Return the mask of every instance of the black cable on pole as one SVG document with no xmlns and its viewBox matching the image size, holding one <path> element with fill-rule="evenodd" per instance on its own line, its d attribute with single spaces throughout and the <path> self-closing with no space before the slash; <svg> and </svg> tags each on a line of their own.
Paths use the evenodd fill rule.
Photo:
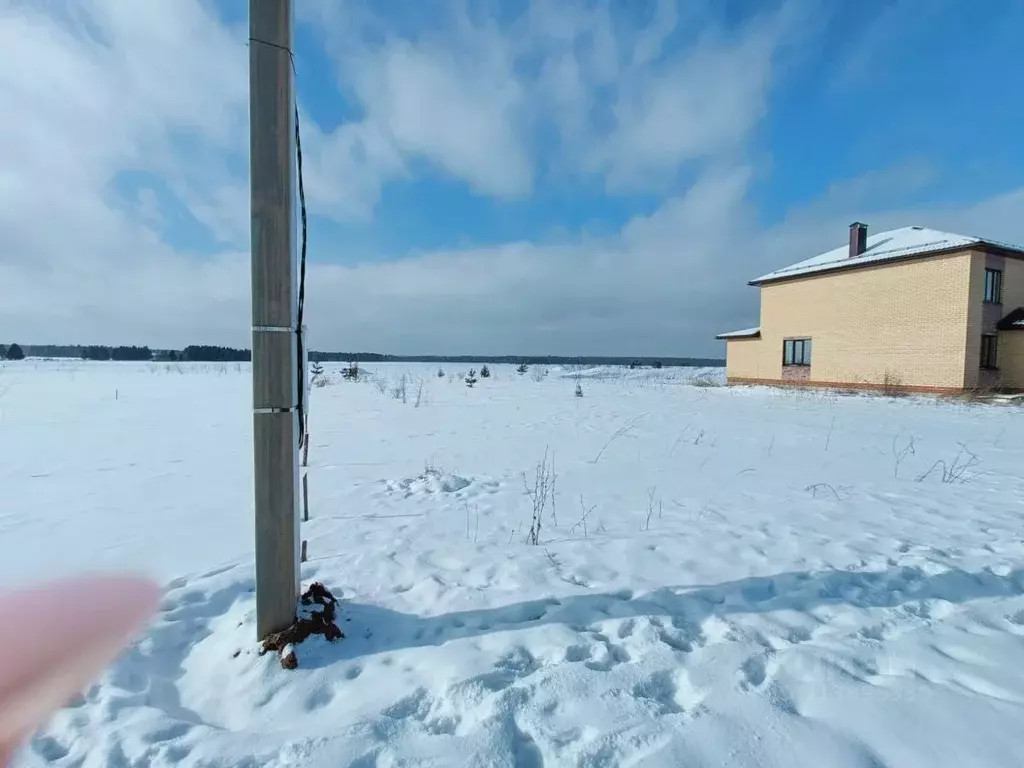
<svg viewBox="0 0 1024 768">
<path fill-rule="evenodd" d="M 297 409 L 300 427 L 299 444 L 303 443 L 306 428 L 305 415 L 305 362 L 303 326 L 307 247 L 307 214 L 303 182 L 301 141 L 298 106 L 296 101 L 294 110 L 295 116 L 295 133 L 297 157 L 297 170 L 301 224 L 300 270 L 299 274 L 296 335 L 298 360 L 298 394 Z"/>
<path fill-rule="evenodd" d="M 300 268 L 298 291 L 296 339 L 298 360 L 297 401 L 297 413 L 300 427 L 299 434 L 299 446 L 303 443 L 306 425 L 305 420 L 305 373 L 303 324 L 305 288 L 307 242 L 307 214 L 303 180 L 301 139 L 298 102 L 296 98 L 294 106 L 296 150 L 297 156 L 297 170 L 301 223 Z M 258 38 L 249 37 L 249 42 L 256 42 L 281 49 L 287 53 L 293 71 L 293 75 L 297 75 L 294 52 L 289 48 Z"/>
</svg>

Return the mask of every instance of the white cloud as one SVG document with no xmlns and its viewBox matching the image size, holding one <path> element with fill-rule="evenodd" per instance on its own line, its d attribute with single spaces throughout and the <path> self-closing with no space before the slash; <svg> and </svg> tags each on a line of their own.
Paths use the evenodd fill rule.
<svg viewBox="0 0 1024 768">
<path fill-rule="evenodd" d="M 120 173 L 131 172 L 157 173 L 192 206 L 193 213 L 223 231 L 225 241 L 246 245 L 237 220 L 239 180 L 227 170 L 226 157 L 244 153 L 247 133 L 247 71 L 244 33 L 224 28 L 203 4 L 189 0 L 125 3 L 116 0 L 86 0 L 72 5 L 0 3 L 0 47 L 6 52 L 0 72 L 0 97 L 7 117 L 0 122 L 0 225 L 5 245 L 0 251 L 0 326 L 28 341 L 113 338 L 142 341 L 173 335 L 180 313 L 205 313 L 217 296 L 219 280 L 238 281 L 223 268 L 239 259 L 229 255 L 202 260 L 178 252 L 156 234 L 163 224 L 151 189 L 132 200 L 121 201 L 115 187 Z M 183 322 L 196 332 L 201 320 Z"/>
<path fill-rule="evenodd" d="M 913 189 L 929 181 L 930 167 L 912 164 L 845 182 L 772 228 L 760 226 L 748 189 L 755 171 L 744 151 L 766 109 L 782 40 L 800 24 L 782 12 L 726 32 L 663 1 L 647 27 L 630 26 L 601 3 L 534 0 L 527 14 L 501 28 L 456 6 L 445 18 L 418 32 L 401 34 L 359 3 L 301 2 L 337 55 L 340 85 L 361 110 L 359 117 L 328 132 L 304 117 L 305 178 L 311 211 L 336 218 L 371 218 L 385 185 L 411 179 L 425 164 L 489 196 L 515 199 L 548 182 L 660 189 L 679 167 L 692 165 L 694 183 L 609 237 L 568 236 L 553 244 L 517 242 L 486 248 L 411 254 L 395 262 L 347 266 L 311 265 L 308 316 L 316 346 L 406 352 L 701 354 L 721 352 L 712 334 L 756 319 L 756 293 L 745 279 L 841 243 L 853 208 L 875 228 L 915 223 L 1024 242 L 1023 189 L 954 210 L 894 210 L 878 190 Z M 146 343 L 156 346 L 200 342 L 246 344 L 249 336 L 246 30 L 226 27 L 199 0 L 89 0 L 63 5 L 0 0 L 0 101 L 14 118 L 0 121 L 0 326 L 6 341 Z M 117 179 L 128 171 L 154 178 L 212 233 L 220 252 L 200 255 L 185 251 L 159 195 L 144 185 L 120 200 Z M 695 44 L 677 50 L 668 43 L 681 33 Z M 325 255 L 330 245 L 313 242 L 315 253 Z"/>
<path fill-rule="evenodd" d="M 850 210 L 844 201 L 818 203 L 795 212 L 775 227 L 761 228 L 748 201 L 749 168 L 733 167 L 710 171 L 683 196 L 667 200 L 653 215 L 633 219 L 616 237 L 547 246 L 519 243 L 468 251 L 437 252 L 386 264 L 368 264 L 354 267 L 320 266 L 311 274 L 310 313 L 316 320 L 316 343 L 329 339 L 360 340 L 335 345 L 397 352 L 602 354 L 645 355 L 722 354 L 713 334 L 757 323 L 757 292 L 745 283 L 756 275 L 840 245 L 846 239 Z M 1024 225 L 1014 213 L 1024 202 L 1024 188 L 962 208 L 858 209 L 874 231 L 915 223 L 1024 243 Z M 870 198 L 871 181 L 851 184 Z"/>
<path fill-rule="evenodd" d="M 347 123 L 325 135 L 315 123 L 300 116 L 304 163 L 303 179 L 310 213 L 336 218 L 370 219 L 379 200 L 383 186 L 388 181 L 407 177 L 408 173 L 404 159 L 391 140 L 376 123 L 368 121 Z"/>
<path fill-rule="evenodd" d="M 764 113 L 771 82 L 772 64 L 784 41 L 800 31 L 803 17 L 788 5 L 728 31 L 694 14 L 680 18 L 675 1 L 660 0 L 649 23 L 638 25 L 622 14 L 614 18 L 610 5 L 568 0 L 533 0 L 524 15 L 502 27 L 471 17 L 464 4 L 451 0 L 439 22 L 403 35 L 386 25 L 370 4 L 349 3 L 338 9 L 324 2 L 305 7 L 306 18 L 314 19 L 336 61 L 340 86 L 355 95 L 369 122 L 405 157 L 424 159 L 484 194 L 512 198 L 528 193 L 539 170 L 573 178 L 596 176 L 607 179 L 609 191 L 663 190 L 683 163 L 739 151 Z M 692 45 L 666 45 L 671 36 L 682 32 L 696 40 Z M 379 170 L 382 180 L 395 174 L 386 164 Z"/>
<path fill-rule="evenodd" d="M 402 153 L 426 158 L 453 176 L 465 180 L 474 189 L 485 194 L 510 197 L 528 193 L 532 185 L 532 170 L 529 154 L 513 123 L 524 96 L 523 90 L 508 70 L 509 62 L 495 61 L 428 47 L 403 41 L 390 44 L 368 67 L 360 78 L 358 89 L 371 120 L 385 127 Z"/>
</svg>

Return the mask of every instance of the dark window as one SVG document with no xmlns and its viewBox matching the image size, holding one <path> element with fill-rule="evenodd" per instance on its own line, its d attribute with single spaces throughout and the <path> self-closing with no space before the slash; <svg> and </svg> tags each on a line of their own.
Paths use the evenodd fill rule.
<svg viewBox="0 0 1024 768">
<path fill-rule="evenodd" d="M 997 362 L 997 345 L 998 337 L 994 335 L 983 335 L 981 339 L 981 352 L 980 367 L 983 369 L 995 369 L 998 367 Z"/>
<path fill-rule="evenodd" d="M 812 343 L 812 339 L 788 339 L 784 341 L 784 347 L 783 364 L 786 366 L 794 365 L 801 366 L 809 366 L 811 363 Z"/>
<path fill-rule="evenodd" d="M 1003 275 L 1002 271 L 994 269 L 985 269 L 984 301 L 987 303 L 1002 303 L 1002 279 Z"/>
</svg>

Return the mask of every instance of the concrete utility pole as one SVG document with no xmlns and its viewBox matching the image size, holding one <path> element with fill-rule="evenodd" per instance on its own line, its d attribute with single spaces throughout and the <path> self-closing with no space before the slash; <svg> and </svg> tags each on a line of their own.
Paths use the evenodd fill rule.
<svg viewBox="0 0 1024 768">
<path fill-rule="evenodd" d="M 298 468 L 300 427 L 298 410 L 297 275 L 295 201 L 295 139 L 292 48 L 293 42 L 293 0 L 250 0 L 250 136 L 252 288 L 252 357 L 254 429 L 256 601 L 258 640 L 289 626 L 295 621 L 299 582 L 299 475 Z"/>
</svg>

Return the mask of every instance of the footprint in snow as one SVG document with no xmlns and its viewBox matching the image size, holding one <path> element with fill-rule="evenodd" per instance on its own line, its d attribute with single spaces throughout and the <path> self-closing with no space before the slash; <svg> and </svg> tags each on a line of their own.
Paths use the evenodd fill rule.
<svg viewBox="0 0 1024 768">
<path fill-rule="evenodd" d="M 321 686 L 316 688 L 307 695 L 304 702 L 305 711 L 312 712 L 323 708 L 329 705 L 334 699 L 334 692 L 329 688 L 325 686 Z"/>
<path fill-rule="evenodd" d="M 745 689 L 757 689 L 762 687 L 774 671 L 775 663 L 769 652 L 749 657 L 740 667 L 741 687 Z"/>
<path fill-rule="evenodd" d="M 585 666 L 593 671 L 608 672 L 619 664 L 628 663 L 633 659 L 624 647 L 611 643 L 607 637 L 600 633 L 594 633 L 594 638 L 597 642 L 591 646 L 589 659 L 585 662 Z"/>
<path fill-rule="evenodd" d="M 631 692 L 634 697 L 648 702 L 658 709 L 658 715 L 677 714 L 684 713 L 693 715 L 702 709 L 701 703 L 706 695 L 693 685 L 686 670 L 680 669 L 675 671 L 663 670 L 654 673 L 634 685 Z"/>
<path fill-rule="evenodd" d="M 359 664 L 355 664 L 350 667 L 346 669 L 343 676 L 347 680 L 354 680 L 358 678 L 362 673 L 362 668 Z"/>
<path fill-rule="evenodd" d="M 645 702 L 654 707 L 659 715 L 674 714 L 683 711 L 676 700 L 677 688 L 674 677 L 669 671 L 657 671 L 634 685 L 631 692 L 634 698 Z"/>
<path fill-rule="evenodd" d="M 184 722 L 171 722 L 146 732 L 142 737 L 143 742 L 154 745 L 176 740 L 181 738 L 188 734 L 194 726 L 192 724 Z"/>
<path fill-rule="evenodd" d="M 67 746 L 53 737 L 48 736 L 44 736 L 33 739 L 30 746 L 31 750 L 48 762 L 56 762 L 66 758 L 70 751 Z"/>
<path fill-rule="evenodd" d="M 565 662 L 572 663 L 582 662 L 590 657 L 590 650 L 587 646 L 578 644 L 569 646 L 565 649 Z"/>
</svg>

